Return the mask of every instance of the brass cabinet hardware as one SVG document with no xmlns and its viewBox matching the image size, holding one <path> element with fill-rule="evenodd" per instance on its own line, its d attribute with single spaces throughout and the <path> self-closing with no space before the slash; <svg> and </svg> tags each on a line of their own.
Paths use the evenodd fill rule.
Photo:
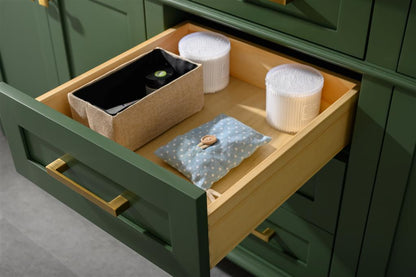
<svg viewBox="0 0 416 277">
<path fill-rule="evenodd" d="M 281 5 L 286 5 L 293 1 L 294 0 L 269 0 L 269 1 L 280 4 Z"/>
<path fill-rule="evenodd" d="M 47 7 L 49 6 L 49 0 L 38 0 L 38 4 L 42 6 Z M 30 0 L 33 2 L 34 2 L 34 0 Z"/>
<path fill-rule="evenodd" d="M 107 202 L 98 196 L 64 175 L 63 174 L 69 167 L 67 163 L 68 159 L 70 159 L 70 155 L 64 155 L 46 166 L 46 170 L 48 174 L 77 193 L 81 195 L 88 200 L 114 216 L 118 216 L 118 215 L 129 207 L 129 203 L 127 199 L 121 195 L 119 195 L 112 200 Z"/>
<path fill-rule="evenodd" d="M 252 231 L 252 234 L 258 238 L 268 243 L 269 242 L 271 237 L 275 234 L 275 232 L 274 230 L 270 228 L 267 228 L 260 232 L 256 230 Z"/>
</svg>

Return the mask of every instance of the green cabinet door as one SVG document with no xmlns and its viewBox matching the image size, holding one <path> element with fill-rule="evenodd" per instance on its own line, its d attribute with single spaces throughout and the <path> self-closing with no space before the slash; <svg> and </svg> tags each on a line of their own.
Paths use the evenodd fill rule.
<svg viewBox="0 0 416 277">
<path fill-rule="evenodd" d="M 79 0 L 73 1 L 60 0 L 50 1 L 48 8 L 39 5 L 28 0 L 0 0 L 0 65 L 3 81 L 15 87 L 31 96 L 36 97 L 66 81 L 107 60 L 145 40 L 146 36 L 143 6 L 143 0 L 125 0 L 115 1 L 107 0 L 83 1 Z"/>
<path fill-rule="evenodd" d="M 408 12 L 410 6 L 411 0 L 395 0 L 394 2 L 390 2 L 382 0 L 376 0 L 374 3 L 372 15 L 371 25 L 366 53 L 366 61 L 392 70 L 396 70 L 401 50 L 403 37 L 405 32 Z"/>
<path fill-rule="evenodd" d="M 145 21 L 143 9 L 143 1 L 139 0 L 122 0 L 118 1 L 106 0 L 83 1 L 79 0 L 59 0 L 50 2 L 49 8 L 47 9 L 53 43 L 56 49 L 59 64 L 64 64 L 69 72 L 68 77 L 72 78 L 113 57 L 136 45 L 145 40 L 146 36 L 145 31 Z"/>
<path fill-rule="evenodd" d="M 334 277 L 351 277 L 355 276 L 360 256 L 361 245 L 364 235 L 368 209 L 371 198 L 373 186 L 377 173 L 377 167 L 382 147 L 386 124 L 392 92 L 392 85 L 367 76 L 363 76 L 355 120 L 355 124 L 346 174 L 339 215 L 329 276 Z"/>
<path fill-rule="evenodd" d="M 48 90 L 58 85 L 61 81 L 58 75 L 56 65 L 52 42 L 50 38 L 47 14 L 45 8 L 27 0 L 0 0 L 0 79 L 15 87 L 33 97 L 39 96 Z"/>
<path fill-rule="evenodd" d="M 416 78 L 416 63 L 415 65 L 416 59 L 416 2 L 413 0 L 409 13 L 408 19 L 405 36 L 403 42 L 402 50 L 399 62 L 398 68 L 398 72 L 408 75 L 412 77 Z"/>
<path fill-rule="evenodd" d="M 416 250 L 415 229 L 416 231 L 416 211 L 414 203 L 415 188 L 414 169 L 416 142 L 416 126 L 414 122 L 416 115 L 416 97 L 414 92 L 395 88 L 391 103 L 388 120 L 375 183 L 360 260 L 357 276 L 383 276 L 387 271 L 389 276 L 414 276 L 416 268 L 413 254 Z"/>
<path fill-rule="evenodd" d="M 413 156 L 413 165 L 411 169 L 404 200 L 394 241 L 392 247 L 386 275 L 389 277 L 400 276 L 412 276 L 416 271 L 416 265 L 414 262 L 414 256 L 408 253 L 414 253 L 416 250 L 416 222 L 415 224 L 416 210 L 416 155 Z"/>
</svg>

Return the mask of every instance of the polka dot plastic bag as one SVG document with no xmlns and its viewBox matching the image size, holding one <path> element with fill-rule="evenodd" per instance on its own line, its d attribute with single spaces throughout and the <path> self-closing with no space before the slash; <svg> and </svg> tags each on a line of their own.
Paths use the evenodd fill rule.
<svg viewBox="0 0 416 277">
<path fill-rule="evenodd" d="M 211 121 L 204 124 L 194 129 L 183 135 L 178 136 L 167 144 L 156 150 L 155 154 L 183 174 L 196 185 L 206 190 L 210 188 L 212 184 L 222 178 L 233 168 L 237 166 L 245 159 L 254 153 L 257 148 L 269 142 L 271 138 L 263 135 L 237 120 L 231 117 L 221 114 Z M 201 138 L 207 135 L 214 135 L 218 140 L 213 144 L 206 148 L 197 145 L 201 143 Z"/>
</svg>

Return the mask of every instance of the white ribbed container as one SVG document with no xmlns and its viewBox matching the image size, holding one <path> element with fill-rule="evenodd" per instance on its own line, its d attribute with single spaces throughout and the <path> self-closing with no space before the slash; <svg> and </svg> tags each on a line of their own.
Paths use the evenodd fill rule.
<svg viewBox="0 0 416 277">
<path fill-rule="evenodd" d="M 231 47 L 229 40 L 223 35 L 211 32 L 195 32 L 184 37 L 180 40 L 178 45 L 180 56 L 188 59 L 194 62 L 202 64 L 203 72 L 203 85 L 205 93 L 213 93 L 223 89 L 229 84 L 229 55 Z"/>
<path fill-rule="evenodd" d="M 321 97 L 321 93 L 324 83 L 324 79 L 319 71 L 311 67 L 299 64 L 284 64 L 273 68 L 266 74 L 266 108 L 267 120 L 270 125 L 279 130 L 290 133 L 296 133 L 316 117 L 319 113 Z"/>
</svg>

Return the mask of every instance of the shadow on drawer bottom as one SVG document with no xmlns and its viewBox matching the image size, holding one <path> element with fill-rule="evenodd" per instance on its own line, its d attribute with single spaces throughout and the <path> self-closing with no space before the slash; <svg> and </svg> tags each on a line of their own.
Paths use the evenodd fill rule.
<svg viewBox="0 0 416 277">
<path fill-rule="evenodd" d="M 328 273 L 333 241 L 333 236 L 327 232 L 313 225 L 283 209 L 279 209 L 274 214 L 274 219 L 278 219 L 276 224 L 266 219 L 257 229 L 260 232 L 267 228 L 274 230 L 275 234 L 271 237 L 268 243 L 252 235 L 246 238 L 233 252 L 229 254 L 228 258 L 243 267 L 257 276 L 270 276 L 274 270 L 273 276 L 279 275 L 298 276 L 326 276 Z"/>
</svg>

